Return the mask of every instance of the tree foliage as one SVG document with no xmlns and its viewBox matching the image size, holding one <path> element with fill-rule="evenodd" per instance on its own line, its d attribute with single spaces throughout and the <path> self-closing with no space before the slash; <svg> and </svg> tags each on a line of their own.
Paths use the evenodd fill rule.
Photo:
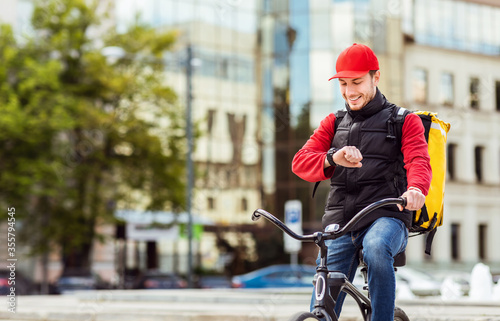
<svg viewBox="0 0 500 321">
<path fill-rule="evenodd" d="M 9 26 L 1 26 L 0 34 L 0 205 L 16 208 L 16 217 L 23 220 L 23 237 L 36 253 L 43 252 L 58 244 L 62 250 L 65 268 L 90 268 L 89 255 L 92 242 L 96 238 L 95 225 L 112 222 L 115 206 L 177 211 L 184 204 L 185 151 L 183 114 L 176 102 L 176 95 L 165 83 L 163 54 L 173 46 L 176 35 L 172 32 L 161 32 L 137 23 L 124 33 L 104 29 L 105 16 L 98 16 L 100 3 L 81 0 L 37 1 L 32 18 L 32 35 L 16 38 Z M 106 55 L 106 48 L 119 49 L 120 55 Z"/>
</svg>

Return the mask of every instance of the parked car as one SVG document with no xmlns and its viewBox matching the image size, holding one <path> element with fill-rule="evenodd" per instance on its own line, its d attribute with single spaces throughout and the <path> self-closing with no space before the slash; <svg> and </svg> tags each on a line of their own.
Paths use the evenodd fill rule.
<svg viewBox="0 0 500 321">
<path fill-rule="evenodd" d="M 155 270 L 150 270 L 145 272 L 139 277 L 138 281 L 135 286 L 136 289 L 178 289 L 187 287 L 187 283 L 184 279 L 177 275 L 173 273 L 168 273 L 162 272 Z"/>
<path fill-rule="evenodd" d="M 0 272 L 0 295 L 10 295 L 10 288 L 14 287 L 16 292 L 14 293 L 17 295 L 24 295 L 35 294 L 36 291 L 34 283 L 25 277 L 23 275 L 20 271 L 15 271 L 15 279 L 10 281 L 15 281 L 15 285 L 13 284 L 9 284 L 10 273 L 10 270 L 6 270 L 2 269 Z"/>
<path fill-rule="evenodd" d="M 246 274 L 233 277 L 232 282 L 234 288 L 272 288 L 295 287 L 312 287 L 313 278 L 316 272 L 316 267 L 311 265 L 272 265 Z"/>
<path fill-rule="evenodd" d="M 232 283 L 231 278 L 227 277 L 228 276 L 212 275 L 208 275 L 206 276 L 200 276 L 197 286 L 204 289 L 211 288 L 232 288 Z"/>
<path fill-rule="evenodd" d="M 407 266 L 397 267 L 396 278 L 396 291 L 404 283 L 408 286 L 412 293 L 416 296 L 427 296 L 440 295 L 441 282 L 429 274 L 424 272 Z M 359 267 L 354 279 L 353 283 L 357 288 L 362 289 L 365 284 L 361 273 Z"/>
<path fill-rule="evenodd" d="M 90 272 L 92 273 L 74 274 L 67 274 L 62 276 L 57 280 L 56 284 L 56 293 L 63 294 L 83 290 L 89 290 L 106 289 L 110 288 L 109 284 L 106 282 L 96 273 Z"/>
<path fill-rule="evenodd" d="M 406 282 L 413 293 L 418 296 L 427 296 L 440 295 L 441 282 L 435 278 L 431 275 L 423 271 L 407 266 L 397 267 L 396 278 L 396 282 Z"/>
</svg>

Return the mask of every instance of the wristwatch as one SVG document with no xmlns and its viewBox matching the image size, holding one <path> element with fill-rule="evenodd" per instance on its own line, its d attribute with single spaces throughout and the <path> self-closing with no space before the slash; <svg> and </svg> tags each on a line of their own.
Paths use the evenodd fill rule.
<svg viewBox="0 0 500 321">
<path fill-rule="evenodd" d="M 334 154 L 340 149 L 333 147 L 327 151 L 326 157 L 328 162 L 331 166 L 339 166 L 334 162 L 333 158 L 333 154 Z"/>
</svg>

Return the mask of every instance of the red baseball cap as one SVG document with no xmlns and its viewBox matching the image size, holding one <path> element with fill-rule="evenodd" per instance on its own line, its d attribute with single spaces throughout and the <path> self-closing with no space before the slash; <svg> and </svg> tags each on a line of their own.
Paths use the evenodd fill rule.
<svg viewBox="0 0 500 321">
<path fill-rule="evenodd" d="M 354 44 L 343 51 L 339 56 L 336 63 L 336 74 L 328 80 L 336 78 L 358 78 L 363 76 L 371 70 L 379 70 L 379 65 L 378 60 L 373 51 L 366 45 L 353 43 Z"/>
</svg>

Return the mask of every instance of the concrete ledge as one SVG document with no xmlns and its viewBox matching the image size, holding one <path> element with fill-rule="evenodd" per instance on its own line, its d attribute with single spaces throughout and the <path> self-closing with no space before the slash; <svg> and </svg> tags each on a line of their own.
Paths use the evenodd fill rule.
<svg viewBox="0 0 500 321">
<path fill-rule="evenodd" d="M 309 289 L 288 289 L 244 290 L 240 289 L 190 290 L 162 290 L 156 291 L 140 290 L 86 291 L 60 296 L 18 296 L 16 313 L 7 312 L 7 307 L 0 311 L 0 320 L 35 321 L 140 321 L 144 320 L 153 321 L 175 320 L 184 321 L 262 321 L 285 321 L 295 312 L 308 310 L 311 294 Z M 398 301 L 397 305 L 405 311 L 412 321 L 448 321 L 453 320 L 500 321 L 500 302 L 475 302 L 468 300 L 443 301 L 439 298 L 426 298 L 407 301 Z M 344 306 L 342 316 L 343 321 L 361 320 L 359 309 L 353 300 L 348 298 Z"/>
</svg>

